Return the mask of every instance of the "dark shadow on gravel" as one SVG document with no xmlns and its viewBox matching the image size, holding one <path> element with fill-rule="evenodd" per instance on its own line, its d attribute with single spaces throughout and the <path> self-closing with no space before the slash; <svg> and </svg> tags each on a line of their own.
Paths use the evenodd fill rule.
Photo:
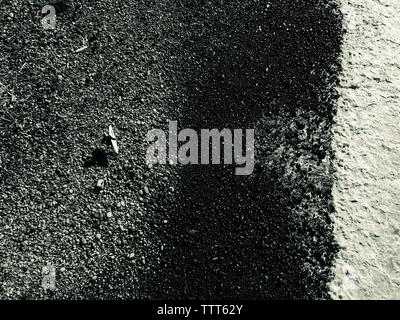
<svg viewBox="0 0 400 320">
<path fill-rule="evenodd" d="M 341 40 L 340 21 L 334 5 L 323 5 L 321 1 L 289 1 L 275 1 L 268 5 L 261 1 L 236 1 L 232 4 L 209 5 L 191 2 L 190 9 L 183 7 L 177 11 L 185 30 L 181 68 L 185 86 L 184 93 L 190 99 L 178 121 L 181 128 L 256 128 L 256 168 L 251 176 L 234 176 L 233 167 L 219 166 L 185 166 L 180 169 L 181 184 L 176 193 L 180 207 L 163 207 L 168 217 L 168 224 L 161 233 L 165 246 L 162 258 L 163 267 L 150 282 L 154 298 L 327 298 L 330 269 L 337 250 L 332 233 L 332 225 L 329 215 L 331 208 L 332 173 L 321 170 L 321 159 L 331 160 L 330 133 L 336 96 L 333 87 L 337 82 L 338 62 Z M 298 161 L 300 157 L 304 157 L 307 167 Z M 302 137 L 305 131 L 308 138 Z"/>
<path fill-rule="evenodd" d="M 92 156 L 89 158 L 85 160 L 84 165 L 85 168 L 91 167 L 93 166 L 108 167 L 109 163 L 107 155 L 105 151 L 101 149 L 97 148 L 92 151 Z"/>
</svg>

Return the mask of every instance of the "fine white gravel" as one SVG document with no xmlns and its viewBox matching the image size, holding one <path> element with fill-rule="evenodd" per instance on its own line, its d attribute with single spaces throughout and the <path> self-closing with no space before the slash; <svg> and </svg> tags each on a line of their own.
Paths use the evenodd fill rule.
<svg viewBox="0 0 400 320">
<path fill-rule="evenodd" d="M 333 147 L 336 153 L 336 181 L 333 193 L 336 209 L 335 218 L 335 236 L 341 248 L 335 267 L 335 278 L 331 285 L 331 296 L 335 299 L 400 299 L 400 293 L 400 128 L 399 124 L 400 114 L 399 104 L 400 88 L 400 40 L 399 36 L 400 24 L 400 2 L 396 0 L 351 0 L 342 2 L 342 9 L 345 17 L 344 26 L 347 30 L 344 36 L 342 55 L 343 72 L 341 78 L 341 84 L 338 89 L 340 96 L 334 131 Z"/>
</svg>

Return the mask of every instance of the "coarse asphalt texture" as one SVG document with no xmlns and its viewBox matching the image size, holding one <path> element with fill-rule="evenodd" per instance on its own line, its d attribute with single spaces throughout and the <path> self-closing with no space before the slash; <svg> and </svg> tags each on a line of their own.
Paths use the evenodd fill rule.
<svg viewBox="0 0 400 320">
<path fill-rule="evenodd" d="M 333 173 L 331 140 L 340 65 L 339 58 L 343 33 L 341 9 L 336 1 L 310 0 L 251 1 L 149 0 L 58 1 L 56 30 L 43 30 L 40 22 L 45 1 L 3 0 L 0 10 L 0 168 L 0 299 L 135 299 L 162 298 L 329 299 L 328 284 L 332 277 L 332 265 L 338 250 L 330 216 L 334 209 L 332 198 Z M 154 127 L 167 130 L 168 119 L 178 121 L 179 128 L 255 128 L 255 170 L 250 176 L 235 176 L 232 165 L 146 165 L 146 132 Z M 56 290 L 45 290 L 41 286 L 43 265 L 56 266 Z M 100 141 L 112 123 L 121 149 L 118 155 Z M 95 187 L 99 179 L 104 179 L 104 188 L 99 192 Z M 90 161 L 93 151 L 103 161 Z"/>
</svg>

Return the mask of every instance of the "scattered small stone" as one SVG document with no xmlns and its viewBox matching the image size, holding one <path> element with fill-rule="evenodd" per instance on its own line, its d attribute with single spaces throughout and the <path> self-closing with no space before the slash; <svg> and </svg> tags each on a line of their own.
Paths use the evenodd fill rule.
<svg viewBox="0 0 400 320">
<path fill-rule="evenodd" d="M 150 192 L 147 186 L 144 186 L 143 190 L 145 194 L 149 194 Z"/>
<path fill-rule="evenodd" d="M 106 217 L 109 219 L 112 218 L 112 212 L 110 211 L 106 213 Z"/>
<path fill-rule="evenodd" d="M 84 237 L 83 239 L 82 237 L 81 242 L 82 245 L 86 245 L 87 243 L 87 241 Z"/>
<path fill-rule="evenodd" d="M 101 234 L 99 233 L 98 234 L 97 232 L 96 237 L 99 241 L 101 238 Z"/>
<path fill-rule="evenodd" d="M 104 187 L 104 179 L 100 179 L 97 181 L 96 188 L 98 190 L 102 190 Z"/>
<path fill-rule="evenodd" d="M 134 253 L 130 253 L 129 255 L 128 253 L 128 258 L 131 259 L 133 259 L 135 255 Z"/>
</svg>

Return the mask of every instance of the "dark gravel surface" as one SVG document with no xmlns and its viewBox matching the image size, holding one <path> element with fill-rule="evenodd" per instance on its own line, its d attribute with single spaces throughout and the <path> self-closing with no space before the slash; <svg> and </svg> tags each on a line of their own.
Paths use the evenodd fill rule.
<svg viewBox="0 0 400 320">
<path fill-rule="evenodd" d="M 299 0 L 267 1 L 125 1 L 66 1 L 58 3 L 57 29 L 44 31 L 40 25 L 42 1 L 2 1 L 0 12 L 0 83 L 0 184 L 0 299 L 191 298 L 328 298 L 327 287 L 337 247 L 333 239 L 330 212 L 334 209 L 332 203 L 331 129 L 335 107 L 342 27 L 336 1 Z M 179 128 L 256 128 L 256 165 L 252 176 L 234 176 L 233 166 L 146 166 L 146 131 L 156 127 L 167 129 L 167 119 L 178 120 Z M 57 267 L 57 290 L 45 293 L 40 285 L 42 267 L 48 263 Z M 100 141 L 109 124 L 114 125 L 121 152 L 117 155 Z M 104 179 L 104 188 L 98 193 L 95 187 L 98 179 Z M 90 162 L 94 149 L 103 160 Z M 74 53 L 86 44 L 87 49 Z"/>
</svg>

